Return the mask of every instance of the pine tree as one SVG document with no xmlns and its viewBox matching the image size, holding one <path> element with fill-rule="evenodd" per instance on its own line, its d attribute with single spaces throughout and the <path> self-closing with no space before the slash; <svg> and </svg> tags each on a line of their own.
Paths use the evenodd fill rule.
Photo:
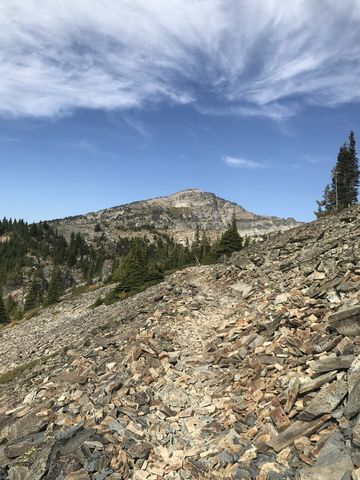
<svg viewBox="0 0 360 480">
<path fill-rule="evenodd" d="M 118 284 L 115 291 L 119 292 L 130 293 L 138 291 L 143 284 L 145 280 L 146 274 L 146 269 L 142 250 L 138 244 L 123 260 L 119 274 L 118 280 Z"/>
<path fill-rule="evenodd" d="M 42 288 L 40 279 L 36 278 L 32 281 L 31 287 L 25 299 L 24 311 L 28 311 L 39 307 L 42 303 Z"/>
<path fill-rule="evenodd" d="M 73 267 L 76 263 L 76 252 L 75 235 L 72 231 L 70 241 L 67 258 L 67 264 L 71 267 Z"/>
<path fill-rule="evenodd" d="M 314 213 L 319 217 L 326 213 L 330 212 L 336 208 L 336 200 L 335 189 L 328 184 L 325 187 L 322 200 L 321 201 L 317 201 L 318 207 L 318 211 Z"/>
<path fill-rule="evenodd" d="M 335 192 L 336 205 L 338 210 L 340 210 L 349 206 L 353 203 L 353 195 L 350 178 L 353 174 L 351 167 L 351 155 L 349 149 L 345 143 L 340 149 L 335 167 L 333 172 L 332 183 L 332 192 Z"/>
<path fill-rule="evenodd" d="M 336 164 L 332 171 L 332 179 L 331 186 L 327 185 L 324 190 L 322 201 L 317 201 L 318 205 L 318 211 L 314 213 L 319 217 L 329 212 L 346 208 L 357 203 L 358 197 L 359 180 L 360 174 L 356 149 L 355 133 L 351 131 L 348 138 L 348 142 L 340 148 Z"/>
<path fill-rule="evenodd" d="M 8 319 L 19 320 L 22 318 L 22 312 L 20 308 L 18 303 L 16 302 L 12 296 L 13 295 L 8 295 L 5 302 L 5 309 L 7 313 Z"/>
<path fill-rule="evenodd" d="M 64 288 L 62 276 L 60 269 L 57 267 L 53 270 L 52 275 L 50 281 L 46 299 L 46 305 L 51 305 L 59 301 L 59 300 L 61 296 L 64 292 Z"/>
<path fill-rule="evenodd" d="M 0 295 L 0 324 L 4 324 L 8 322 L 8 315 L 6 310 L 4 301 L 2 295 Z"/>
<path fill-rule="evenodd" d="M 359 184 L 360 172 L 357 154 L 356 149 L 356 143 L 355 136 L 352 130 L 349 135 L 348 142 L 348 149 L 350 154 L 349 165 L 349 199 L 351 205 L 356 204 L 358 200 L 358 194 Z"/>
<path fill-rule="evenodd" d="M 234 214 L 227 230 L 223 233 L 217 246 L 216 247 L 216 254 L 218 258 L 222 255 L 229 255 L 234 252 L 241 250 L 242 246 L 242 240 L 238 233 L 236 223 L 235 214 Z"/>
</svg>

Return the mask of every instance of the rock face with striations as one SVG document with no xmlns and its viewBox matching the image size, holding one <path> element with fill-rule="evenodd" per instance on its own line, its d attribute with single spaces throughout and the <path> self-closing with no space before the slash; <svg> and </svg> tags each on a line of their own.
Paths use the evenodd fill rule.
<svg viewBox="0 0 360 480">
<path fill-rule="evenodd" d="M 70 480 L 171 480 L 211 479 L 282 480 L 339 480 L 360 478 L 360 337 L 357 328 L 360 299 L 360 208 L 287 231 L 235 254 L 227 263 L 189 268 L 168 277 L 164 282 L 118 304 L 89 309 L 99 291 L 66 298 L 59 305 L 44 310 L 41 315 L 0 332 L 1 369 L 0 412 L 0 478 L 27 480 L 57 479 Z"/>
<path fill-rule="evenodd" d="M 237 226 L 241 235 L 258 235 L 276 231 L 282 231 L 300 225 L 293 219 L 282 219 L 277 217 L 261 216 L 247 211 L 235 203 L 220 198 L 213 194 L 196 189 L 188 189 L 169 196 L 140 201 L 87 214 L 55 221 L 56 226 L 60 232 L 68 236 L 72 231 L 80 232 L 87 238 L 94 239 L 98 236 L 107 237 L 111 240 L 134 232 L 138 234 L 150 229 L 166 233 L 174 237 L 178 242 L 184 242 L 188 239 L 193 239 L 196 228 L 206 231 L 210 237 L 217 237 L 226 229 L 234 213 L 236 217 Z M 98 224 L 97 233 L 94 229 Z"/>
</svg>

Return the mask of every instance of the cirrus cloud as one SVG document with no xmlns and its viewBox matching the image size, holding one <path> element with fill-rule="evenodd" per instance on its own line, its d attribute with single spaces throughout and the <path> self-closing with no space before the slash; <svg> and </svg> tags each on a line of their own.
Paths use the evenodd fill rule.
<svg viewBox="0 0 360 480">
<path fill-rule="evenodd" d="M 160 102 L 175 104 L 191 104 L 201 112 L 249 116 L 260 115 L 279 120 L 289 117 L 307 105 L 335 106 L 360 100 L 358 81 L 360 70 L 360 0 L 292 0 L 191 0 L 117 0 L 53 0 L 2 0 L 0 7 L 0 116 L 48 117 L 68 114 L 79 108 L 114 110 L 138 109 Z"/>
<path fill-rule="evenodd" d="M 259 168 L 265 166 L 261 163 L 250 160 L 229 156 L 224 156 L 223 159 L 224 163 L 228 166 L 232 167 L 250 169 Z"/>
</svg>

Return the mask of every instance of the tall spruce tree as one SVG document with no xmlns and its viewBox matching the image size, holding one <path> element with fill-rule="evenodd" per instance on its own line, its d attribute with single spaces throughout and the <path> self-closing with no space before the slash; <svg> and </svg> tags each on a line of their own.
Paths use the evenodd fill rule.
<svg viewBox="0 0 360 480">
<path fill-rule="evenodd" d="M 42 289 L 41 284 L 39 279 L 33 279 L 30 290 L 26 296 L 25 300 L 24 311 L 28 311 L 36 308 L 40 306 L 41 305 L 43 300 L 42 295 Z"/>
<path fill-rule="evenodd" d="M 322 200 L 321 201 L 317 201 L 318 206 L 318 210 L 319 211 L 315 212 L 317 216 L 320 216 L 326 213 L 330 212 L 336 208 L 336 200 L 335 191 L 332 186 L 331 187 L 328 183 L 325 187 Z"/>
<path fill-rule="evenodd" d="M 322 201 L 317 201 L 319 211 L 315 212 L 318 217 L 330 212 L 346 208 L 357 203 L 360 173 L 356 148 L 355 133 L 351 131 L 348 138 L 348 142 L 340 148 L 335 166 L 332 171 L 332 180 L 331 185 L 327 185 L 324 190 Z"/>
<path fill-rule="evenodd" d="M 343 209 L 355 203 L 354 201 L 353 188 L 351 180 L 354 174 L 352 171 L 352 161 L 350 151 L 347 145 L 345 144 L 340 148 L 333 174 L 331 191 L 335 193 L 336 207 L 339 210 Z"/>
<path fill-rule="evenodd" d="M 222 255 L 229 255 L 234 252 L 241 250 L 242 246 L 242 240 L 238 233 L 236 222 L 235 213 L 233 216 L 228 228 L 222 235 L 219 242 L 215 248 L 216 250 L 216 256 L 219 257 Z"/>
<path fill-rule="evenodd" d="M 51 305 L 59 301 L 59 300 L 61 296 L 64 292 L 64 286 L 61 272 L 59 268 L 55 267 L 52 273 L 46 298 L 46 302 L 44 302 L 48 305 Z"/>
<path fill-rule="evenodd" d="M 7 323 L 9 319 L 8 318 L 7 310 L 6 310 L 4 301 L 2 295 L 0 295 L 0 324 L 2 324 Z"/>
<path fill-rule="evenodd" d="M 349 165 L 349 196 L 350 204 L 356 204 L 358 200 L 358 192 L 359 186 L 360 172 L 357 154 L 356 149 L 356 143 L 355 136 L 352 130 L 349 135 L 348 142 L 348 149 L 350 154 Z"/>
</svg>

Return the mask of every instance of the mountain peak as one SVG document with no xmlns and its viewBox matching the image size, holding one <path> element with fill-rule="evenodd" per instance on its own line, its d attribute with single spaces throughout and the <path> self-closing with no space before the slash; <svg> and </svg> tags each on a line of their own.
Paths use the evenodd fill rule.
<svg viewBox="0 0 360 480">
<path fill-rule="evenodd" d="M 283 219 L 276 217 L 261 216 L 248 211 L 234 202 L 221 198 L 210 192 L 205 192 L 197 188 L 188 188 L 167 196 L 163 196 L 135 202 L 87 214 L 55 221 L 57 229 L 67 237 L 73 232 L 79 232 L 89 239 L 96 239 L 100 231 L 113 241 L 120 237 L 127 236 L 135 231 L 143 235 L 146 231 L 153 230 L 165 233 L 173 237 L 176 241 L 183 242 L 193 239 L 197 227 L 206 232 L 212 239 L 216 238 L 226 229 L 234 213 L 240 235 L 257 235 L 275 231 L 280 231 L 295 227 L 299 223 L 292 219 Z"/>
</svg>

